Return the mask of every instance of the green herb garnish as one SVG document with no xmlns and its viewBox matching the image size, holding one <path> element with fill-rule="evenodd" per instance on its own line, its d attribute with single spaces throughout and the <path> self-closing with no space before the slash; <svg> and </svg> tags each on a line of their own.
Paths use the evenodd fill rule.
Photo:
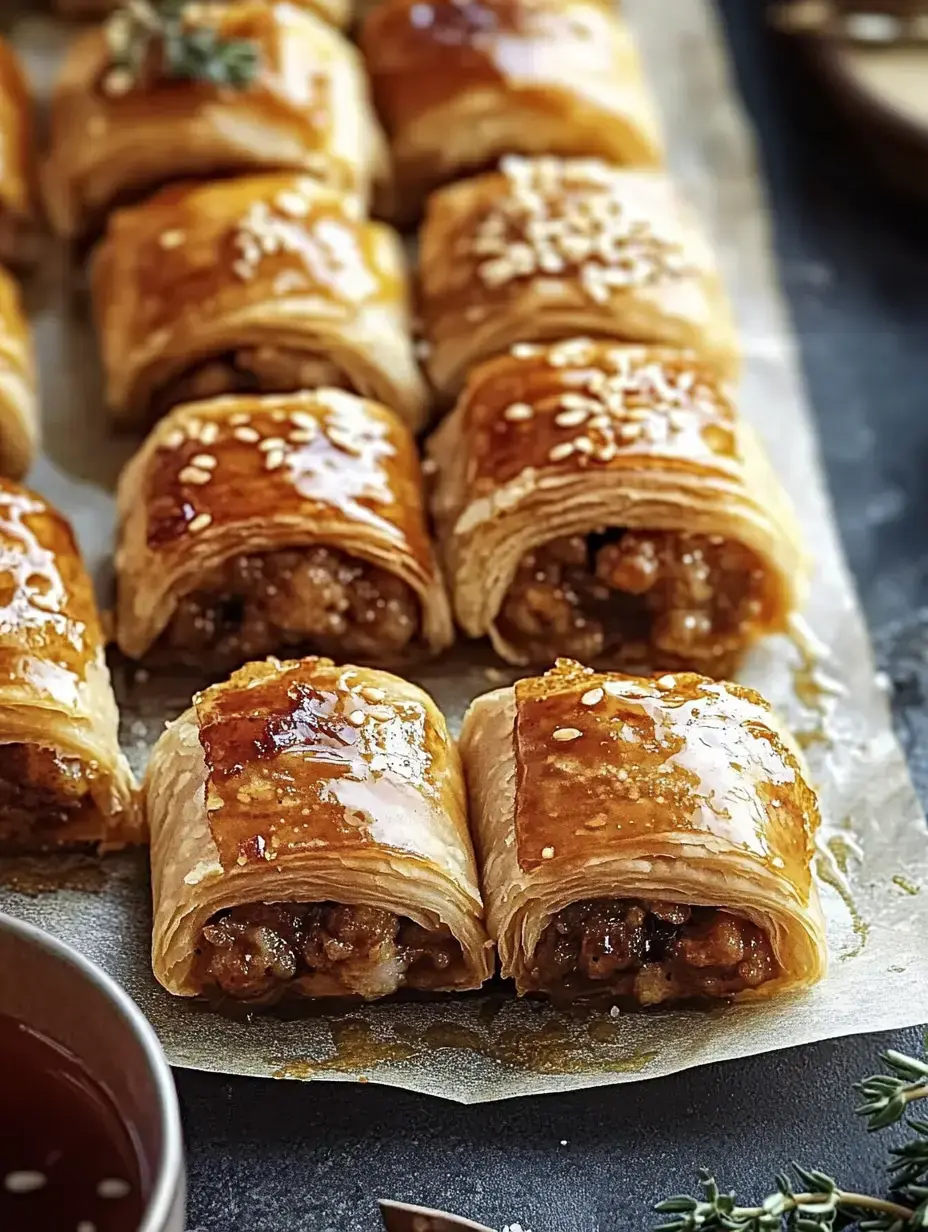
<svg viewBox="0 0 928 1232">
<path fill-rule="evenodd" d="M 915 1138 L 889 1152 L 888 1167 L 890 1197 L 882 1198 L 842 1188 L 835 1179 L 822 1172 L 791 1164 L 791 1171 L 775 1177 L 774 1191 L 757 1206 L 741 1206 L 735 1194 L 722 1192 L 713 1176 L 707 1170 L 700 1170 L 700 1194 L 674 1196 L 655 1205 L 655 1211 L 669 1217 L 654 1232 L 710 1232 L 719 1228 L 735 1232 L 815 1232 L 856 1225 L 863 1232 L 913 1232 L 917 1229 L 928 1229 L 928 1186 L 918 1183 L 928 1180 L 928 1121 L 907 1119 Z M 910 1103 L 928 1097 L 928 1063 L 888 1050 L 880 1059 L 889 1072 L 869 1077 L 855 1087 L 865 1100 L 855 1111 L 867 1119 L 870 1131 L 878 1131 L 903 1119 Z"/>
</svg>

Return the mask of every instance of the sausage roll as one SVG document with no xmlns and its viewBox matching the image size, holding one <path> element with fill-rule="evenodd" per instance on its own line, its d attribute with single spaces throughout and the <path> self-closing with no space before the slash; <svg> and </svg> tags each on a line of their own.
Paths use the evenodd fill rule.
<svg viewBox="0 0 928 1232">
<path fill-rule="evenodd" d="M 0 474 L 20 478 L 27 472 L 35 456 L 39 433 L 35 365 L 31 334 L 24 313 L 18 285 L 10 274 L 0 268 Z"/>
<path fill-rule="evenodd" d="M 738 344 L 732 315 L 711 248 L 667 177 L 662 173 L 616 170 L 597 160 L 511 157 L 503 159 L 500 170 L 442 188 L 429 199 L 421 237 L 421 311 L 429 372 L 438 391 L 453 398 L 471 365 L 518 342 L 563 338 L 581 334 L 695 350 L 727 377 L 738 373 Z"/>
<path fill-rule="evenodd" d="M 28 263 L 35 255 L 37 230 L 34 157 L 35 145 L 32 120 L 32 100 L 24 74 L 14 53 L 8 44 L 0 38 L 0 260 L 17 267 Z"/>
<path fill-rule="evenodd" d="M 66 17 L 87 18 L 101 18 L 124 6 L 126 0 L 56 0 L 56 10 Z M 350 0 L 289 0 L 295 7 L 308 9 L 338 28 L 346 28 L 352 17 L 352 5 Z"/>
<path fill-rule="evenodd" d="M 154 749 L 146 781 L 154 903 L 153 962 L 155 976 L 171 993 L 185 997 L 212 992 L 262 1004 L 288 997 L 356 996 L 372 1000 L 405 988 L 452 991 L 479 987 L 491 972 L 491 952 L 482 921 L 482 906 L 466 816 L 465 788 L 458 755 L 440 711 L 426 693 L 394 675 L 312 659 L 250 663 L 227 680 L 196 695 L 190 708 L 164 732 Z"/>
<path fill-rule="evenodd" d="M 377 104 L 391 140 L 396 178 L 396 214 L 404 220 L 415 216 L 428 192 L 440 184 L 492 167 L 506 153 L 594 157 L 622 166 L 655 166 L 662 162 L 661 140 L 631 34 L 624 20 L 599 0 L 394 0 L 385 0 L 368 15 L 360 34 Z"/>
<path fill-rule="evenodd" d="M 146 203 L 114 214 L 93 265 L 93 294 L 113 417 L 122 426 L 146 426 L 179 402 L 231 392 L 281 392 L 322 385 L 347 388 L 389 404 L 415 429 L 424 421 L 428 399 L 412 350 L 407 272 L 401 242 L 391 228 L 362 219 L 351 199 L 297 175 L 277 175 L 167 188 Z"/>
<path fill-rule="evenodd" d="M 364 72 L 358 53 L 336 30 L 310 13 L 284 3 L 239 0 L 228 4 L 190 4 L 184 12 L 185 28 L 251 49 L 255 58 L 249 79 L 236 85 L 215 85 L 172 72 L 165 53 L 148 55 L 137 73 L 114 63 L 111 42 L 102 28 L 79 33 L 68 52 L 51 106 L 51 150 L 45 169 L 45 198 L 54 227 L 66 237 L 85 237 L 99 232 L 113 206 L 140 200 L 168 182 L 191 177 L 211 178 L 260 170 L 297 170 L 365 202 L 373 181 L 384 176 L 385 146 L 370 104 Z"/>
<path fill-rule="evenodd" d="M 801 989 L 823 978 L 827 960 L 823 918 L 810 869 L 819 808 L 792 740 L 763 698 L 752 690 L 690 674 L 649 679 L 597 673 L 563 659 L 550 673 L 477 698 L 465 716 L 460 745 L 468 782 L 490 934 L 497 943 L 503 976 L 515 979 L 518 993 L 542 993 L 557 999 L 606 997 L 633 1007 L 709 998 L 753 999 Z"/>
<path fill-rule="evenodd" d="M 803 595 L 807 564 L 791 506 L 757 439 L 737 415 L 713 371 L 685 353 L 575 339 L 549 346 L 524 344 L 476 369 L 455 409 L 433 438 L 431 449 L 438 472 L 433 508 L 458 622 L 471 637 L 489 635 L 499 653 L 512 663 L 548 662 L 562 654 L 626 666 L 699 669 L 710 675 L 727 675 L 746 647 L 764 633 L 781 629 Z"/>
<path fill-rule="evenodd" d="M 399 662 L 446 647 L 453 639 L 449 608 L 427 533 L 418 460 L 412 436 L 389 410 L 341 391 L 324 389 L 281 397 L 228 397 L 179 407 L 159 424 L 121 476 L 118 499 L 120 526 L 117 560 L 119 646 L 133 659 L 153 650 L 155 659 L 223 670 L 279 650 L 310 649 L 377 662 Z"/>
<path fill-rule="evenodd" d="M 104 654 L 104 644 L 92 589 L 69 523 L 39 496 L 9 480 L 0 480 L 0 575 L 2 582 L 0 625 L 0 852 L 35 852 L 81 846 L 117 847 L 140 837 L 132 774 L 118 744 L 118 714 Z"/>
</svg>

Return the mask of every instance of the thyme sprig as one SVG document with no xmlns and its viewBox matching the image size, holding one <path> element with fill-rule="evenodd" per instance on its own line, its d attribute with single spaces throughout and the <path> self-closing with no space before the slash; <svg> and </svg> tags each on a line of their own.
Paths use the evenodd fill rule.
<svg viewBox="0 0 928 1232">
<path fill-rule="evenodd" d="M 216 29 L 207 25 L 193 25 L 184 19 L 191 0 L 127 0 L 112 15 L 105 26 L 110 55 L 110 68 L 104 83 L 109 93 L 126 93 L 137 83 L 145 67 L 154 60 L 163 76 L 177 80 L 203 81 L 221 87 L 244 90 L 254 81 L 260 66 L 260 49 L 252 40 L 224 39 Z"/>
<path fill-rule="evenodd" d="M 791 1171 L 776 1175 L 773 1191 L 757 1206 L 740 1206 L 735 1192 L 723 1192 L 709 1171 L 700 1170 L 700 1195 L 676 1195 L 657 1204 L 654 1210 L 669 1217 L 654 1232 L 711 1232 L 718 1229 L 733 1232 L 813 1232 L 841 1229 L 853 1223 L 862 1232 L 913 1232 L 917 1229 L 928 1229 L 928 1186 L 916 1182 L 928 1179 L 928 1121 L 908 1120 L 904 1123 L 917 1134 L 914 1140 L 890 1151 L 888 1163 L 891 1197 L 883 1198 L 845 1189 L 826 1173 L 791 1164 Z M 867 1118 L 869 1130 L 877 1131 L 903 1120 L 909 1103 L 928 1097 L 928 1063 L 891 1050 L 880 1055 L 888 1072 L 869 1077 L 855 1087 L 865 1100 L 855 1111 Z"/>
</svg>

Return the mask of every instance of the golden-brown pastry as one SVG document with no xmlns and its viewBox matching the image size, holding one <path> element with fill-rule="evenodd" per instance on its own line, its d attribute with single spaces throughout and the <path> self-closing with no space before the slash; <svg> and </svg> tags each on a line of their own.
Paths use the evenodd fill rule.
<svg viewBox="0 0 928 1232">
<path fill-rule="evenodd" d="M 497 942 L 503 976 L 514 978 L 519 993 L 540 992 L 557 999 L 604 996 L 636 1007 L 705 998 L 755 999 L 804 988 L 823 978 L 827 960 L 824 925 L 811 867 L 819 811 L 794 743 L 763 698 L 752 690 L 690 674 L 646 679 L 599 673 L 564 659 L 550 673 L 477 698 L 465 716 L 460 744 L 469 790 L 490 935 Z"/>
<path fill-rule="evenodd" d="M 401 242 L 390 227 L 360 218 L 350 199 L 299 176 L 275 175 L 164 189 L 147 203 L 114 214 L 93 265 L 93 294 L 112 414 L 121 426 L 145 427 L 178 402 L 230 392 L 282 392 L 325 385 L 345 388 L 387 403 L 413 428 L 422 427 L 429 400 L 412 351 L 407 273 Z"/>
<path fill-rule="evenodd" d="M 251 663 L 224 682 L 194 696 L 193 705 L 162 735 L 153 752 L 146 783 L 154 902 L 153 965 L 156 978 L 175 996 L 216 992 L 251 1002 L 269 1003 L 284 997 L 385 996 L 402 987 L 452 991 L 479 987 L 490 974 L 491 960 L 467 819 L 461 764 L 442 715 L 425 692 L 391 674 L 354 667 L 337 667 L 326 659 Z"/>
<path fill-rule="evenodd" d="M 426 527 L 419 464 L 412 436 L 388 409 L 335 389 L 278 397 L 235 396 L 179 407 L 158 425 L 121 477 L 118 501 L 120 531 L 117 558 L 119 646 L 132 658 L 153 650 L 158 659 L 225 669 L 276 651 L 314 650 L 376 662 L 398 662 L 447 647 L 453 637 L 450 614 Z"/>
<path fill-rule="evenodd" d="M 19 479 L 28 471 L 35 456 L 39 434 L 35 363 L 31 333 L 24 313 L 18 286 L 13 277 L 0 267 L 0 474 Z"/>
<path fill-rule="evenodd" d="M 441 548 L 456 616 L 469 636 L 489 635 L 498 651 L 511 663 L 547 663 L 560 654 L 639 668 L 694 668 L 710 675 L 727 676 L 747 646 L 767 632 L 781 630 L 803 595 L 808 566 L 791 506 L 757 438 L 738 416 L 713 371 L 684 353 L 574 339 L 548 346 L 524 344 L 476 369 L 455 409 L 432 439 L 431 450 L 438 469 L 434 505 Z"/>
<path fill-rule="evenodd" d="M 295 7 L 308 9 L 338 28 L 345 28 L 353 16 L 351 0 L 289 0 Z M 56 8 L 63 16 L 81 18 L 101 18 L 110 14 L 120 7 L 125 7 L 125 0 L 56 0 Z"/>
<path fill-rule="evenodd" d="M 118 714 L 104 654 L 104 644 L 92 588 L 68 522 L 38 495 L 8 480 L 0 480 L 0 577 L 2 581 L 0 635 L 0 852 L 33 852 L 83 846 L 115 847 L 140 838 L 140 824 L 132 775 L 118 744 Z"/>
<path fill-rule="evenodd" d="M 369 101 L 363 68 L 356 50 L 324 21 L 289 4 L 242 0 L 227 4 L 190 4 L 184 18 L 193 29 L 213 29 L 218 38 L 250 46 L 258 61 L 248 84 L 219 86 L 172 75 L 159 54 L 150 54 L 137 74 L 115 66 L 105 31 L 97 28 L 79 34 L 68 52 L 51 105 L 51 153 L 44 173 L 48 209 L 55 228 L 66 237 L 80 237 L 100 231 L 112 207 L 141 199 L 166 183 L 191 177 L 211 178 L 263 170 L 297 170 L 365 202 L 373 181 L 385 174 L 385 147 Z"/>
<path fill-rule="evenodd" d="M 32 101 L 25 77 L 13 50 L 4 40 L 0 39 L 0 260 L 17 267 L 29 263 L 36 254 L 37 224 L 35 160 L 35 143 L 32 118 Z"/>
<path fill-rule="evenodd" d="M 391 138 L 396 179 L 395 215 L 406 220 L 415 216 L 428 192 L 439 185 L 492 166 L 507 153 L 594 157 L 622 166 L 657 166 L 662 160 L 661 140 L 632 37 L 622 17 L 595 0 L 386 0 L 367 16 L 359 39 L 370 71 L 375 101 Z"/>
<path fill-rule="evenodd" d="M 728 378 L 738 372 L 738 347 L 732 314 L 711 248 L 665 173 L 614 169 L 597 160 L 511 157 L 502 160 L 500 171 L 458 182 L 433 193 L 428 202 L 420 249 L 421 312 L 429 373 L 437 389 L 447 398 L 457 394 L 470 366 L 517 343 L 586 335 L 695 350 Z"/>
</svg>

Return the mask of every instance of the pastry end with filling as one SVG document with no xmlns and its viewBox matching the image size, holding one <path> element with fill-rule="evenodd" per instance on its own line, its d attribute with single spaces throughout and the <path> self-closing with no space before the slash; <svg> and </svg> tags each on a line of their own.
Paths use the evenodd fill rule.
<svg viewBox="0 0 928 1232">
<path fill-rule="evenodd" d="M 529 972 L 530 991 L 544 992 L 554 1000 L 606 998 L 633 1008 L 709 999 L 724 999 L 765 984 L 781 973 L 765 932 L 745 918 L 720 908 L 631 899 L 599 899 L 576 902 L 558 912 L 547 925 L 535 950 Z"/>
<path fill-rule="evenodd" d="M 400 989 L 435 990 L 452 986 L 464 963 L 461 946 L 444 926 L 431 931 L 404 917 L 379 908 L 333 903 L 296 903 L 263 902 L 234 907 L 216 914 L 203 928 L 198 953 L 199 981 L 205 993 L 218 992 L 241 1001 L 267 1005 L 292 997 L 358 997 L 370 1000 L 390 995 Z"/>
</svg>

